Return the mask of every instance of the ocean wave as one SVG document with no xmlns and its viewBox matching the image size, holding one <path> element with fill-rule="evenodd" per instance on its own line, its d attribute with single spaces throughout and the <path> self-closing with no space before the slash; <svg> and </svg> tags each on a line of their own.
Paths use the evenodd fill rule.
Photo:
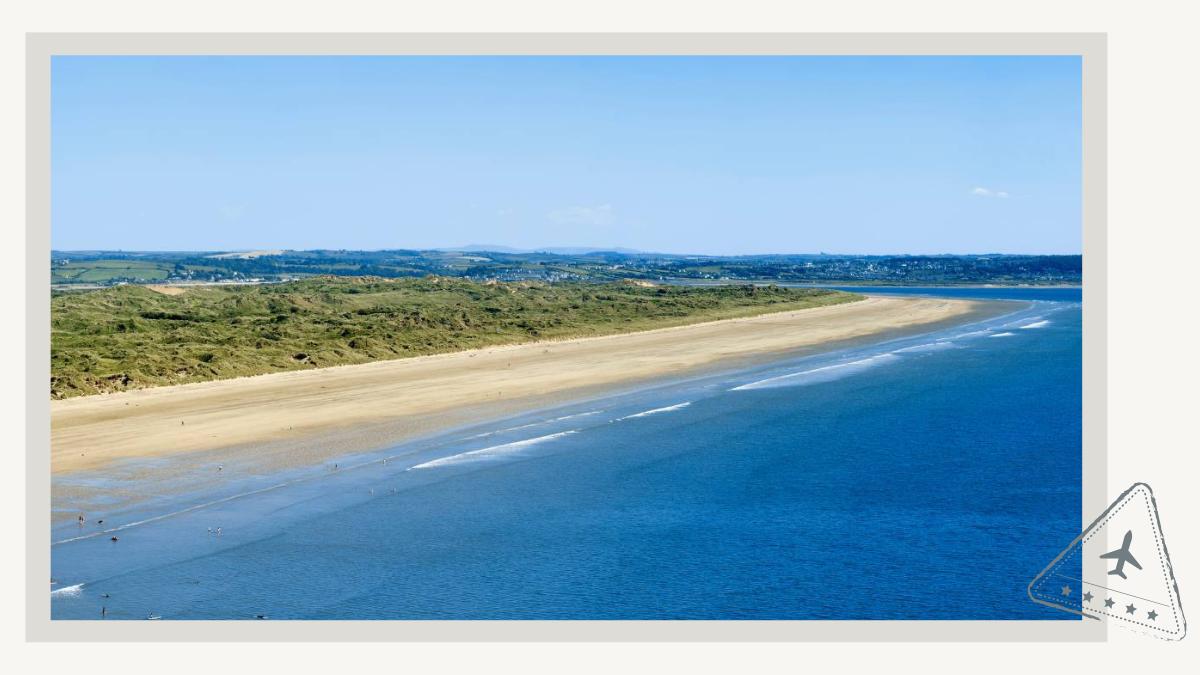
<svg viewBox="0 0 1200 675">
<path fill-rule="evenodd" d="M 408 470 L 419 469 L 424 469 L 457 464 L 467 462 L 485 460 L 510 455 L 528 447 L 576 433 L 579 430 L 570 430 L 537 437 L 465 452 L 411 466 Z"/>
<path fill-rule="evenodd" d="M 486 432 L 466 437 L 465 440 L 469 440 L 488 437 L 499 434 L 506 433 L 572 419 L 594 415 L 603 412 L 602 410 L 596 410 L 559 417 L 491 431 Z"/>
<path fill-rule="evenodd" d="M 613 421 L 620 421 L 648 416 L 678 410 L 688 406 L 692 403 L 690 401 L 664 407 L 648 410 L 622 417 L 618 418 Z"/>
<path fill-rule="evenodd" d="M 51 596 L 66 597 L 75 597 L 80 595 L 84 584 L 81 583 L 53 590 L 50 592 Z"/>
<path fill-rule="evenodd" d="M 464 440 L 470 440 L 488 437 L 499 434 L 538 426 L 545 423 L 544 421 L 541 421 L 532 423 L 485 432 L 466 437 Z"/>
<path fill-rule="evenodd" d="M 958 345 L 948 340 L 941 340 L 933 342 L 921 344 L 902 348 L 893 351 L 892 354 L 909 353 L 915 353 L 958 348 Z"/>
<path fill-rule="evenodd" d="M 791 386 L 813 384 L 836 380 L 899 359 L 893 352 L 889 352 L 849 362 L 830 365 L 766 379 L 736 387 L 730 391 L 746 390 L 784 386 Z"/>
<path fill-rule="evenodd" d="M 1040 314 L 1032 316 L 1023 316 L 1010 321 L 1005 322 L 997 327 L 1000 330 L 1004 330 L 1018 327 L 1024 324 L 1041 321 L 1044 317 Z"/>
<path fill-rule="evenodd" d="M 549 420 L 552 422 L 562 421 L 584 417 L 598 414 L 603 412 L 603 410 L 597 410 L 563 416 Z"/>
<path fill-rule="evenodd" d="M 1032 329 L 1044 327 L 1051 322 L 1048 320 L 1041 320 L 1019 327 L 1022 329 Z"/>
<path fill-rule="evenodd" d="M 1005 332 L 995 333 L 989 336 L 989 337 L 993 338 L 1002 337 L 1014 336 L 1016 334 L 1012 332 L 1006 331 Z"/>
</svg>

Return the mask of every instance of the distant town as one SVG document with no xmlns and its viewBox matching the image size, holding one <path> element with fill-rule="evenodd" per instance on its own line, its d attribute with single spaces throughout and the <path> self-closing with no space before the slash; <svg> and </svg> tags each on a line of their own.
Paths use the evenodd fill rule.
<svg viewBox="0 0 1200 675">
<path fill-rule="evenodd" d="M 481 281 L 606 282 L 630 279 L 657 282 L 717 282 L 726 281 L 894 285 L 1076 285 L 1082 282 L 1082 255 L 865 255 L 817 254 L 733 256 L 706 256 L 575 249 L 554 249 L 539 251 L 490 250 L 486 247 L 464 247 L 459 249 L 354 251 L 346 250 L 195 252 L 53 251 L 51 257 L 51 287 L 65 290 L 128 284 L 163 284 L 167 285 L 273 283 L 320 275 L 400 277 L 449 276 Z"/>
</svg>

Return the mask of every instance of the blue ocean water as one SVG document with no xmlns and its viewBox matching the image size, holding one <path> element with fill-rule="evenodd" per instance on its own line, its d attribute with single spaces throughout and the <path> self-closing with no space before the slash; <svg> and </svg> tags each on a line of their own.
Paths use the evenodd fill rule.
<svg viewBox="0 0 1200 675">
<path fill-rule="evenodd" d="M 1081 529 L 1081 306 L 1079 289 L 889 289 L 883 291 L 1014 300 L 1006 314 L 976 323 L 670 382 L 414 441 L 385 451 L 340 459 L 338 470 L 325 467 L 268 475 L 246 473 L 215 492 L 150 499 L 128 513 L 110 513 L 105 531 L 68 524 L 53 528 L 51 616 L 60 619 L 125 619 L 539 619 L 1078 619 L 1028 600 L 1025 586 Z"/>
</svg>

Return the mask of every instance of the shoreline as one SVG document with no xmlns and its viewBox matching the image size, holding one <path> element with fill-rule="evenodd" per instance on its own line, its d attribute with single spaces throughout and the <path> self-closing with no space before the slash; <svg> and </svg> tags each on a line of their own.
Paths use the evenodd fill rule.
<svg viewBox="0 0 1200 675">
<path fill-rule="evenodd" d="M 859 302 L 621 334 L 520 344 L 378 362 L 211 381 L 51 401 L 51 452 L 52 476 L 99 469 L 119 460 L 217 454 L 239 459 L 251 458 L 279 466 L 309 465 L 339 455 L 375 449 L 461 424 L 585 398 L 624 386 L 801 349 L 810 349 L 953 321 L 981 311 L 984 301 L 871 296 Z"/>
</svg>

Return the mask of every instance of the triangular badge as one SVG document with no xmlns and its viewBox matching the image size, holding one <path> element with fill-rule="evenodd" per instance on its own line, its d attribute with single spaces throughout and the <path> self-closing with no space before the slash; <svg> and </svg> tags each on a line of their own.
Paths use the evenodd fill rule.
<svg viewBox="0 0 1200 675">
<path fill-rule="evenodd" d="M 1186 634 L 1186 623 L 1152 491 L 1148 485 L 1137 483 L 1124 493 L 1029 584 L 1029 597 L 1036 602 L 1091 618 L 1112 621 L 1127 628 L 1168 640 L 1179 640 Z"/>
</svg>

